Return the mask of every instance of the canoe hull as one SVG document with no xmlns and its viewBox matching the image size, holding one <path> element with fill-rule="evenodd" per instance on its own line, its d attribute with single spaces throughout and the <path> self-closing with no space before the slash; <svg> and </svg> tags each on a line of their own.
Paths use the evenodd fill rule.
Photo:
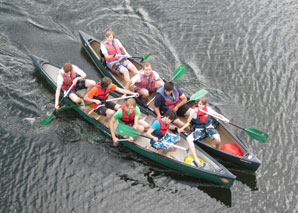
<svg viewBox="0 0 298 213">
<path fill-rule="evenodd" d="M 198 146 L 198 151 L 212 162 L 221 171 L 209 171 L 192 166 L 184 163 L 177 160 L 166 157 L 155 152 L 145 148 L 135 143 L 131 143 L 127 141 L 120 142 L 125 146 L 141 155 L 146 157 L 161 164 L 165 166 L 181 172 L 181 173 L 198 178 L 201 178 L 223 186 L 229 188 L 232 186 L 236 177 L 224 167 L 200 148 Z M 60 68 L 60 66 L 51 63 L 43 59 L 39 58 L 35 56 L 30 56 L 33 62 L 34 66 L 46 79 L 53 88 L 56 89 L 56 82 L 53 77 L 47 74 L 43 68 L 43 65 L 48 64 L 57 68 Z M 92 117 L 85 111 L 77 107 L 76 106 L 75 110 L 84 118 L 108 136 L 111 137 L 110 130 L 101 123 Z M 148 113 L 153 116 L 154 114 L 146 109 L 140 106 L 141 111 Z M 70 99 L 64 98 L 65 102 L 70 105 L 74 103 Z"/>
</svg>

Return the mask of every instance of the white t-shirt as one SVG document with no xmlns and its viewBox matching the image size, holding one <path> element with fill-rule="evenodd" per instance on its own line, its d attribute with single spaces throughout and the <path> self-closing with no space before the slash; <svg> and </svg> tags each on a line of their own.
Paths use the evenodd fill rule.
<svg viewBox="0 0 298 213">
<path fill-rule="evenodd" d="M 141 82 L 141 76 L 140 76 L 141 74 L 144 75 L 144 71 L 142 69 L 141 71 L 140 69 L 139 74 L 137 74 L 131 78 L 132 84 L 134 84 L 140 82 Z M 155 78 L 154 79 L 155 81 L 159 79 L 159 74 L 155 71 L 152 70 L 152 74 L 153 73 Z"/>
<path fill-rule="evenodd" d="M 100 47 L 102 54 L 108 53 L 108 50 L 105 45 L 101 43 Z M 122 48 L 123 47 L 121 43 L 118 39 L 114 39 L 117 43 L 118 41 L 119 48 Z"/>
<path fill-rule="evenodd" d="M 80 69 L 80 68 L 75 65 L 72 65 L 73 68 L 75 72 L 76 73 L 81 76 L 85 75 L 84 71 Z M 57 85 L 62 85 L 64 80 L 61 74 L 58 74 L 57 81 Z M 64 74 L 64 72 L 63 68 L 59 71 L 63 74 Z M 69 77 L 71 76 L 71 72 L 70 71 Z"/>
</svg>

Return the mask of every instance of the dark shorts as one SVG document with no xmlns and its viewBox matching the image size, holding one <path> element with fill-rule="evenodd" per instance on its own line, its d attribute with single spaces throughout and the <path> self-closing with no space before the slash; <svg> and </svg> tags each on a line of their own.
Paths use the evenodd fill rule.
<svg viewBox="0 0 298 213">
<path fill-rule="evenodd" d="M 99 108 L 95 110 L 98 114 L 106 116 L 106 111 L 109 109 L 115 110 L 115 107 L 117 104 L 111 101 L 107 102 L 104 106 L 102 106 Z"/>
<path fill-rule="evenodd" d="M 76 93 L 78 91 L 83 89 L 87 89 L 87 87 L 85 85 L 86 79 L 81 79 L 83 80 L 78 80 L 76 85 L 75 86 L 74 90 L 71 90 L 68 95 L 72 93 Z M 64 94 L 67 92 L 65 89 Z"/>
<path fill-rule="evenodd" d="M 191 108 L 186 104 L 185 104 L 181 106 L 176 113 L 177 113 L 178 116 L 184 116 L 184 114 Z M 166 112 L 167 111 L 160 110 L 161 115 L 164 115 Z M 175 119 L 176 121 L 177 116 Z"/>
<path fill-rule="evenodd" d="M 111 71 L 117 74 L 121 74 L 120 71 L 120 70 L 122 67 L 126 67 L 130 64 L 128 63 L 132 63 L 127 59 L 124 57 L 126 56 L 123 56 L 121 57 L 117 60 L 112 62 L 108 62 L 107 65 Z"/>
</svg>

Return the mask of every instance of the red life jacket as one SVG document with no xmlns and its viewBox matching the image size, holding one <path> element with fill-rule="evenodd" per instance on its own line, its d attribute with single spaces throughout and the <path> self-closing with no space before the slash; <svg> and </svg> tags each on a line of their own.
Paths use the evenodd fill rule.
<svg viewBox="0 0 298 213">
<path fill-rule="evenodd" d="M 152 135 L 158 137 L 160 139 L 165 135 L 170 126 L 170 124 L 165 125 L 163 121 L 162 122 L 161 118 L 157 119 L 154 120 L 158 120 L 161 126 L 159 130 L 154 130 L 152 133 Z"/>
<path fill-rule="evenodd" d="M 197 115 L 197 119 L 201 120 L 202 122 L 206 123 L 206 121 L 209 115 L 199 110 L 198 109 Z M 208 112 L 207 108 L 207 104 L 203 109 L 204 111 Z M 192 107 L 195 108 L 195 106 Z"/>
<path fill-rule="evenodd" d="M 98 91 L 98 95 L 93 97 L 93 98 L 102 101 L 100 102 L 107 100 L 109 95 L 109 91 L 111 90 L 107 89 L 102 89 L 100 85 L 100 83 L 96 84 L 95 83 L 95 87 L 96 87 Z M 92 108 L 96 108 L 98 105 L 96 104 L 91 105 L 94 107 Z"/>
<path fill-rule="evenodd" d="M 62 74 L 61 72 L 62 78 L 63 76 L 63 81 L 62 90 L 68 90 L 72 84 L 74 79 L 76 78 L 76 74 L 73 68 L 71 71 L 71 75 L 70 77 L 64 73 Z M 73 86 L 72 89 L 73 91 L 75 88 L 75 86 Z"/>
<path fill-rule="evenodd" d="M 118 42 L 114 39 L 113 38 L 112 45 L 105 40 L 104 40 L 102 44 L 104 44 L 108 51 L 108 54 L 111 55 L 117 54 L 121 54 L 121 53 Z M 114 57 L 110 59 L 105 59 L 107 63 L 108 62 L 114 61 L 120 58 L 122 56 L 116 56 L 118 57 Z"/>
<path fill-rule="evenodd" d="M 129 117 L 128 115 L 125 110 L 126 109 L 124 109 L 126 105 L 125 104 L 120 106 L 122 110 L 122 116 L 121 120 L 127 125 L 132 126 L 134 125 L 135 111 L 134 109 L 133 111 L 130 115 Z"/>
<path fill-rule="evenodd" d="M 154 73 L 152 72 L 149 77 L 149 79 L 146 78 L 148 77 L 144 76 L 146 75 L 140 74 L 141 82 L 137 82 L 135 85 L 139 88 L 144 88 L 148 90 L 149 92 L 153 92 L 155 89 L 154 82 L 155 82 L 154 78 L 155 79 Z"/>
<path fill-rule="evenodd" d="M 174 107 L 180 103 L 180 97 L 179 93 L 176 88 L 175 86 L 173 90 L 174 100 L 171 96 L 167 96 L 164 91 L 164 87 L 163 87 L 159 89 L 158 90 L 157 92 L 162 95 L 165 101 L 164 104 L 163 104 L 159 107 L 163 110 L 173 109 Z"/>
</svg>

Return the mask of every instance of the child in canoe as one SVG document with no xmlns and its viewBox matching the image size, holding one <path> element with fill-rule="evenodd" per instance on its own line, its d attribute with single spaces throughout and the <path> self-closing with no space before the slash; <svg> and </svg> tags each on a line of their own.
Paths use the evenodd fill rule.
<svg viewBox="0 0 298 213">
<path fill-rule="evenodd" d="M 168 110 L 162 118 L 158 118 L 154 120 L 151 126 L 147 132 L 147 136 L 151 138 L 150 144 L 155 148 L 158 149 L 163 149 L 163 155 L 166 155 L 167 152 L 176 150 L 174 146 L 173 148 L 171 145 L 180 141 L 180 129 L 178 129 L 178 133 L 179 135 L 170 134 L 166 131 L 169 129 L 173 130 L 177 130 L 177 127 L 175 127 L 169 124 L 172 122 L 176 119 L 176 112 L 173 110 Z"/>
</svg>

